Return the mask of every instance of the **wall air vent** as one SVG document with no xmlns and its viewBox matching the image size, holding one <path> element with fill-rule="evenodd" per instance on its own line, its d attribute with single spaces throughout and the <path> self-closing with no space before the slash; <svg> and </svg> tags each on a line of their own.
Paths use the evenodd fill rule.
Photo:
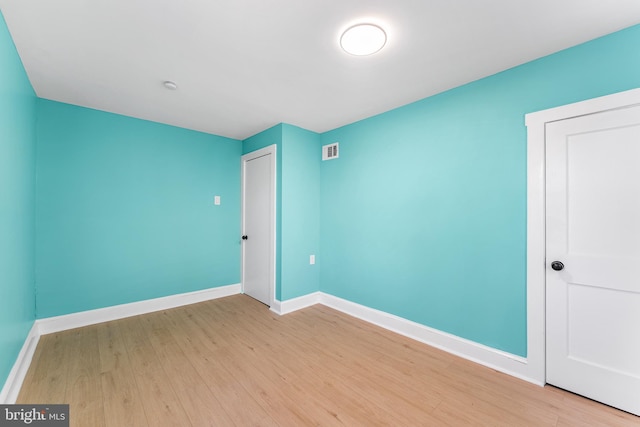
<svg viewBox="0 0 640 427">
<path fill-rule="evenodd" d="M 339 157 L 339 144 L 340 143 L 336 142 L 328 145 L 324 145 L 322 148 L 322 160 L 330 160 L 335 159 Z"/>
</svg>

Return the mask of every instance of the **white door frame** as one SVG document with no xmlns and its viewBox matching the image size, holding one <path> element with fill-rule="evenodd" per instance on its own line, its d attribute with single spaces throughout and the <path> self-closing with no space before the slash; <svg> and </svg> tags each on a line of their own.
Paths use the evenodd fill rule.
<svg viewBox="0 0 640 427">
<path fill-rule="evenodd" d="M 271 251 L 269 263 L 270 269 L 269 275 L 270 279 L 269 288 L 269 306 L 272 307 L 275 300 L 276 251 L 276 225 L 277 175 L 276 159 L 277 149 L 277 145 L 274 144 L 246 154 L 241 157 L 241 231 L 241 235 L 245 234 L 245 169 L 246 163 L 251 160 L 268 155 L 270 155 L 270 160 L 271 178 L 270 186 L 272 197 L 270 201 L 270 208 L 272 219 L 270 226 L 269 235 Z M 245 244 L 241 243 L 241 285 L 242 291 L 244 294 L 244 270 Z"/>
<path fill-rule="evenodd" d="M 545 255 L 546 249 L 545 226 L 546 211 L 545 206 L 545 128 L 547 123 L 617 109 L 640 105 L 640 88 L 528 114 L 524 117 L 527 128 L 527 256 L 527 360 L 529 375 L 541 385 L 546 384 L 545 323 L 546 260 Z"/>
</svg>

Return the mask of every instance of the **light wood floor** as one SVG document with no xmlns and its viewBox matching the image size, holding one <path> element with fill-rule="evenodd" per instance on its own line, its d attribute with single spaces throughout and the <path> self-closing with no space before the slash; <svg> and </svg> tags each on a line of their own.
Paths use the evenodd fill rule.
<svg viewBox="0 0 640 427">
<path fill-rule="evenodd" d="M 44 336 L 40 341 L 19 397 L 19 403 L 70 403 L 71 426 L 85 427 L 204 426 L 302 426 L 307 425 L 388 426 L 453 425 L 519 426 L 640 426 L 640 418 L 591 401 L 549 386 L 542 388 L 494 371 L 368 324 L 320 305 L 281 317 L 272 313 L 263 305 L 243 294 L 213 301 Z"/>
</svg>

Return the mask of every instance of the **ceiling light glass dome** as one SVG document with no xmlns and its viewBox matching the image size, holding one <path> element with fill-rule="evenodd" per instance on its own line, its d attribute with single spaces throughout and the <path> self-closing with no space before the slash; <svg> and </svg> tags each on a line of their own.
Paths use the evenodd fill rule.
<svg viewBox="0 0 640 427">
<path fill-rule="evenodd" d="M 385 46 L 387 39 L 385 31 L 380 27 L 376 25 L 367 23 L 355 25 L 347 29 L 342 35 L 340 39 L 340 44 L 343 50 L 350 54 L 358 56 L 364 56 L 373 54 L 379 51 Z"/>
</svg>

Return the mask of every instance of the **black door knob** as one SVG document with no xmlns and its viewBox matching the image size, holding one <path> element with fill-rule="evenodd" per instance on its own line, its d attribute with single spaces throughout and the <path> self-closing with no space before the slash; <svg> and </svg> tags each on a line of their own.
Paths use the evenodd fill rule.
<svg viewBox="0 0 640 427">
<path fill-rule="evenodd" d="M 247 235 L 243 235 L 242 238 L 242 240 L 247 240 L 248 238 L 248 236 Z"/>
<path fill-rule="evenodd" d="M 562 262 L 558 261 L 554 261 L 551 265 L 551 268 L 556 271 L 560 271 L 564 269 L 564 265 Z"/>
</svg>

